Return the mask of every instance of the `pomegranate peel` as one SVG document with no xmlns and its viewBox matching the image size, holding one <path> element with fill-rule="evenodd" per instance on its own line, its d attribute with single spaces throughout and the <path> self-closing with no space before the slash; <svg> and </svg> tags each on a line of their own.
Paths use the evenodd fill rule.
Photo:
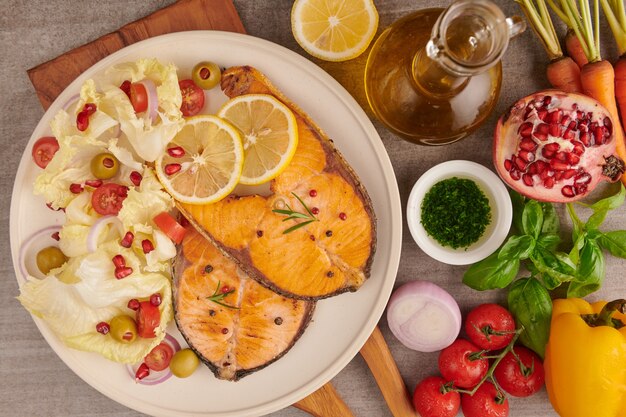
<svg viewBox="0 0 626 417">
<path fill-rule="evenodd" d="M 578 200 L 586 196 L 602 181 L 616 182 L 624 172 L 624 162 L 616 154 L 616 143 L 611 115 L 599 102 L 585 95 L 554 90 L 545 90 L 520 99 L 509 108 L 499 120 L 495 129 L 493 155 L 494 164 L 498 173 L 504 182 L 519 193 L 535 200 L 553 202 L 569 202 Z"/>
</svg>

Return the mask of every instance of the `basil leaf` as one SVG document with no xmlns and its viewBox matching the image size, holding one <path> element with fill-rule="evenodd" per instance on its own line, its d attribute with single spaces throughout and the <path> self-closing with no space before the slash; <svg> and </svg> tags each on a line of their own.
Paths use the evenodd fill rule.
<svg viewBox="0 0 626 417">
<path fill-rule="evenodd" d="M 587 221 L 584 226 L 586 230 L 594 230 L 599 228 L 599 227 L 604 221 L 608 213 L 607 209 L 595 211 L 592 215 L 590 215 Z"/>
<path fill-rule="evenodd" d="M 600 200 L 589 206 L 594 212 L 599 211 L 609 211 L 617 208 L 621 206 L 624 202 L 626 198 L 626 190 L 622 184 L 620 184 L 620 191 L 613 195 L 609 197 Z"/>
<path fill-rule="evenodd" d="M 537 240 L 537 244 L 549 250 L 555 250 L 561 242 L 561 237 L 557 234 L 549 233 L 547 234 L 541 234 Z"/>
<path fill-rule="evenodd" d="M 559 218 L 554 207 L 551 203 L 542 202 L 540 203 L 543 213 L 543 223 L 541 231 L 542 234 L 558 234 L 560 226 Z"/>
<path fill-rule="evenodd" d="M 463 277 L 463 283 L 473 289 L 482 291 L 486 290 L 506 287 L 512 282 L 517 275 L 520 264 L 519 259 L 499 259 L 497 251 L 487 258 L 472 265 L 465 273 Z"/>
<path fill-rule="evenodd" d="M 586 239 L 584 245 L 580 251 L 580 256 L 577 273 L 575 280 L 570 283 L 567 293 L 567 297 L 583 297 L 599 289 L 605 276 L 605 263 L 603 254 L 601 249 L 595 240 Z"/>
<path fill-rule="evenodd" d="M 519 279 L 510 287 L 508 297 L 508 306 L 515 319 L 518 326 L 523 326 L 524 330 L 519 337 L 520 342 L 537 353 L 543 358 L 545 354 L 545 347 L 548 341 L 550 328 L 550 323 L 552 312 L 552 302 L 548 292 L 537 279 L 531 277 Z"/>
<path fill-rule="evenodd" d="M 533 237 L 537 239 L 542 229 L 543 225 L 543 211 L 541 206 L 539 202 L 534 200 L 530 200 L 525 206 L 522 215 L 522 225 L 524 233 Z"/>
<path fill-rule="evenodd" d="M 499 250 L 498 259 L 518 259 L 522 260 L 528 258 L 534 249 L 535 245 L 535 241 L 530 235 L 520 235 L 522 236 L 512 235 Z"/>
<path fill-rule="evenodd" d="M 511 200 L 513 209 L 513 216 L 512 221 L 513 225 L 519 233 L 524 233 L 522 222 L 522 215 L 526 202 L 526 198 L 520 194 L 512 190 L 509 192 Z"/>
<path fill-rule="evenodd" d="M 596 241 L 603 248 L 607 250 L 614 256 L 622 258 L 626 258 L 626 230 L 616 230 L 618 231 L 613 231 L 602 233 L 599 235 Z"/>
<path fill-rule="evenodd" d="M 535 251 L 531 254 L 530 258 L 534 265 L 542 276 L 544 283 L 550 291 L 564 282 L 575 280 L 575 267 L 566 254 L 554 253 L 541 246 L 536 246 Z"/>
<path fill-rule="evenodd" d="M 569 255 L 570 260 L 576 265 L 579 263 L 580 257 L 580 251 L 583 247 L 587 239 L 585 234 L 582 234 L 574 243 Z"/>
<path fill-rule="evenodd" d="M 573 224 L 572 239 L 573 242 L 576 242 L 584 231 L 584 225 L 575 212 L 574 207 L 572 203 L 567 203 L 566 205 L 567 211 L 571 219 Z"/>
</svg>

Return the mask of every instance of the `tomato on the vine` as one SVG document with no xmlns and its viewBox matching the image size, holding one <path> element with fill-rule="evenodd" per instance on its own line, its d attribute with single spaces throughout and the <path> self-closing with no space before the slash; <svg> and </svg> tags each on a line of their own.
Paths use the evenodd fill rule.
<svg viewBox="0 0 626 417">
<path fill-rule="evenodd" d="M 488 372 L 489 364 L 488 360 L 481 357 L 481 349 L 469 341 L 461 338 L 459 338 L 446 348 L 440 352 L 438 363 L 441 374 L 445 380 L 453 382 L 456 387 L 465 388 L 472 388 L 478 384 L 485 376 Z"/>
<path fill-rule="evenodd" d="M 190 79 L 178 81 L 182 96 L 182 100 L 181 109 L 183 116 L 188 117 L 198 114 L 204 106 L 205 97 L 204 95 L 204 91 L 194 83 L 194 81 Z"/>
<path fill-rule="evenodd" d="M 511 395 L 518 397 L 527 397 L 539 391 L 544 384 L 545 377 L 543 365 L 539 356 L 531 350 L 521 346 L 515 346 L 512 352 L 508 352 L 499 363 L 494 371 L 494 376 L 501 388 Z"/>
<path fill-rule="evenodd" d="M 34 143 L 32 150 L 32 156 L 36 165 L 41 168 L 45 168 L 52 159 L 55 154 L 59 148 L 59 144 L 55 137 L 50 136 L 46 136 L 39 139 Z"/>
<path fill-rule="evenodd" d="M 167 342 L 162 342 L 153 348 L 144 359 L 145 364 L 147 365 L 149 369 L 156 371 L 162 371 L 168 367 L 173 356 L 174 352 L 172 348 Z"/>
<path fill-rule="evenodd" d="M 515 322 L 513 317 L 509 311 L 498 304 L 489 303 L 487 304 L 482 304 L 473 309 L 466 317 L 465 330 L 470 340 L 475 344 L 482 349 L 491 350 L 501 349 L 507 346 L 513 338 L 515 330 Z"/>
<path fill-rule="evenodd" d="M 93 191 L 91 200 L 92 206 L 96 212 L 102 215 L 117 215 L 121 209 L 123 202 L 127 196 L 128 188 L 118 184 L 112 183 L 108 183 L 100 186 Z"/>
<path fill-rule="evenodd" d="M 460 407 L 460 394 L 456 391 L 449 391 L 446 387 L 446 381 L 442 378 L 438 376 L 430 376 L 421 381 L 416 387 L 413 396 L 413 405 L 420 416 L 425 417 L 455 417 Z"/>
<path fill-rule="evenodd" d="M 461 407 L 464 417 L 507 417 L 509 413 L 509 403 L 504 393 L 498 391 L 491 382 L 485 381 L 477 390 L 474 395 L 464 394 L 461 395 Z"/>
</svg>

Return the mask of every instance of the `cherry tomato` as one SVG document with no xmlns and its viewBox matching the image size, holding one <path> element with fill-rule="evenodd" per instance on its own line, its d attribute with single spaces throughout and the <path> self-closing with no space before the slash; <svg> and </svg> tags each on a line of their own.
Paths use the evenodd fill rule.
<svg viewBox="0 0 626 417">
<path fill-rule="evenodd" d="M 475 308 L 467 315 L 465 325 L 465 330 L 470 340 L 475 344 L 482 349 L 491 350 L 501 349 L 507 346 L 514 336 L 515 326 L 514 318 L 508 310 L 497 304 L 482 304 Z"/>
<path fill-rule="evenodd" d="M 179 81 L 179 86 L 181 90 L 182 98 L 182 102 L 181 109 L 183 116 L 188 117 L 198 114 L 204 106 L 205 97 L 204 95 L 204 91 L 193 82 L 195 81 L 189 79 Z"/>
<path fill-rule="evenodd" d="M 93 207 L 96 212 L 102 215 L 117 215 L 122 207 L 123 202 L 127 195 L 128 190 L 127 187 L 113 183 L 108 183 L 100 186 L 93 191 L 91 202 Z"/>
<path fill-rule="evenodd" d="M 152 349 L 144 359 L 145 364 L 147 365 L 149 369 L 156 371 L 162 371 L 168 367 L 173 356 L 174 352 L 171 346 L 165 342 L 161 342 L 161 343 Z"/>
<path fill-rule="evenodd" d="M 41 168 L 45 168 L 52 159 L 55 153 L 59 150 L 59 146 L 58 142 L 55 137 L 47 136 L 39 139 L 34 143 L 32 150 L 32 156 L 36 165 Z"/>
<path fill-rule="evenodd" d="M 424 379 L 416 386 L 413 396 L 413 405 L 420 416 L 425 417 L 455 417 L 460 407 L 460 394 L 455 391 L 448 391 L 444 393 L 446 381 L 442 378 L 438 376 L 432 376 Z"/>
<path fill-rule="evenodd" d="M 509 404 L 507 399 L 502 392 L 498 392 L 494 385 L 489 382 L 484 382 L 471 397 L 469 394 L 462 394 L 461 399 L 461 406 L 464 417 L 507 417 L 509 413 Z"/>
<path fill-rule="evenodd" d="M 542 362 L 539 356 L 534 352 L 522 346 L 515 346 L 513 349 L 515 355 L 511 352 L 507 353 L 494 370 L 494 375 L 501 388 L 511 395 L 518 397 L 526 397 L 535 393 L 541 389 L 544 384 L 544 380 L 545 376 Z"/>
<path fill-rule="evenodd" d="M 452 381 L 456 387 L 465 388 L 472 388 L 488 373 L 489 363 L 487 359 L 473 358 L 473 354 L 476 354 L 482 350 L 472 343 L 464 339 L 459 338 L 446 348 L 440 352 L 438 363 L 440 372 L 446 381 Z"/>
<path fill-rule="evenodd" d="M 130 100 L 134 110 L 136 113 L 140 113 L 146 111 L 148 106 L 148 97 L 146 89 L 144 85 L 140 83 L 132 83 L 130 87 Z"/>
<path fill-rule="evenodd" d="M 166 212 L 162 212 L 153 218 L 154 222 L 160 230 L 164 232 L 174 243 L 179 244 L 181 243 L 184 237 L 186 231 L 183 226 L 178 223 L 173 216 Z"/>
<path fill-rule="evenodd" d="M 155 329 L 160 325 L 160 310 L 148 301 L 141 301 L 136 313 L 137 335 L 143 338 L 155 338 Z"/>
</svg>

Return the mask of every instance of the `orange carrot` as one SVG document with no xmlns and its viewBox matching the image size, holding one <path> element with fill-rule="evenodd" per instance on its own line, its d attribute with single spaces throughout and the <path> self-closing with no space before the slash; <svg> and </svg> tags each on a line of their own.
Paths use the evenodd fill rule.
<svg viewBox="0 0 626 417">
<path fill-rule="evenodd" d="M 619 109 L 620 117 L 621 115 L 622 127 L 626 122 L 626 55 L 624 55 L 614 64 L 615 80 L 615 95 Z"/>
<path fill-rule="evenodd" d="M 615 75 L 613 66 L 606 59 L 587 63 L 581 70 L 581 81 L 584 93 L 595 99 L 603 105 L 611 115 L 613 122 L 613 129 L 616 145 L 616 154 L 624 161 L 626 161 L 626 146 L 624 140 L 624 132 L 620 122 L 615 96 Z M 626 186 L 626 175 L 622 175 L 621 180 Z"/>
<path fill-rule="evenodd" d="M 570 29 L 567 33 L 565 37 L 565 48 L 569 56 L 575 61 L 577 65 L 581 68 L 589 62 L 580 42 L 574 31 Z"/>
<path fill-rule="evenodd" d="M 572 92 L 579 93 L 583 91 L 582 88 L 580 74 L 581 73 L 580 69 L 573 59 L 567 56 L 563 56 L 550 62 L 547 67 L 546 75 L 548 80 L 553 87 L 566 92 Z"/>
</svg>

